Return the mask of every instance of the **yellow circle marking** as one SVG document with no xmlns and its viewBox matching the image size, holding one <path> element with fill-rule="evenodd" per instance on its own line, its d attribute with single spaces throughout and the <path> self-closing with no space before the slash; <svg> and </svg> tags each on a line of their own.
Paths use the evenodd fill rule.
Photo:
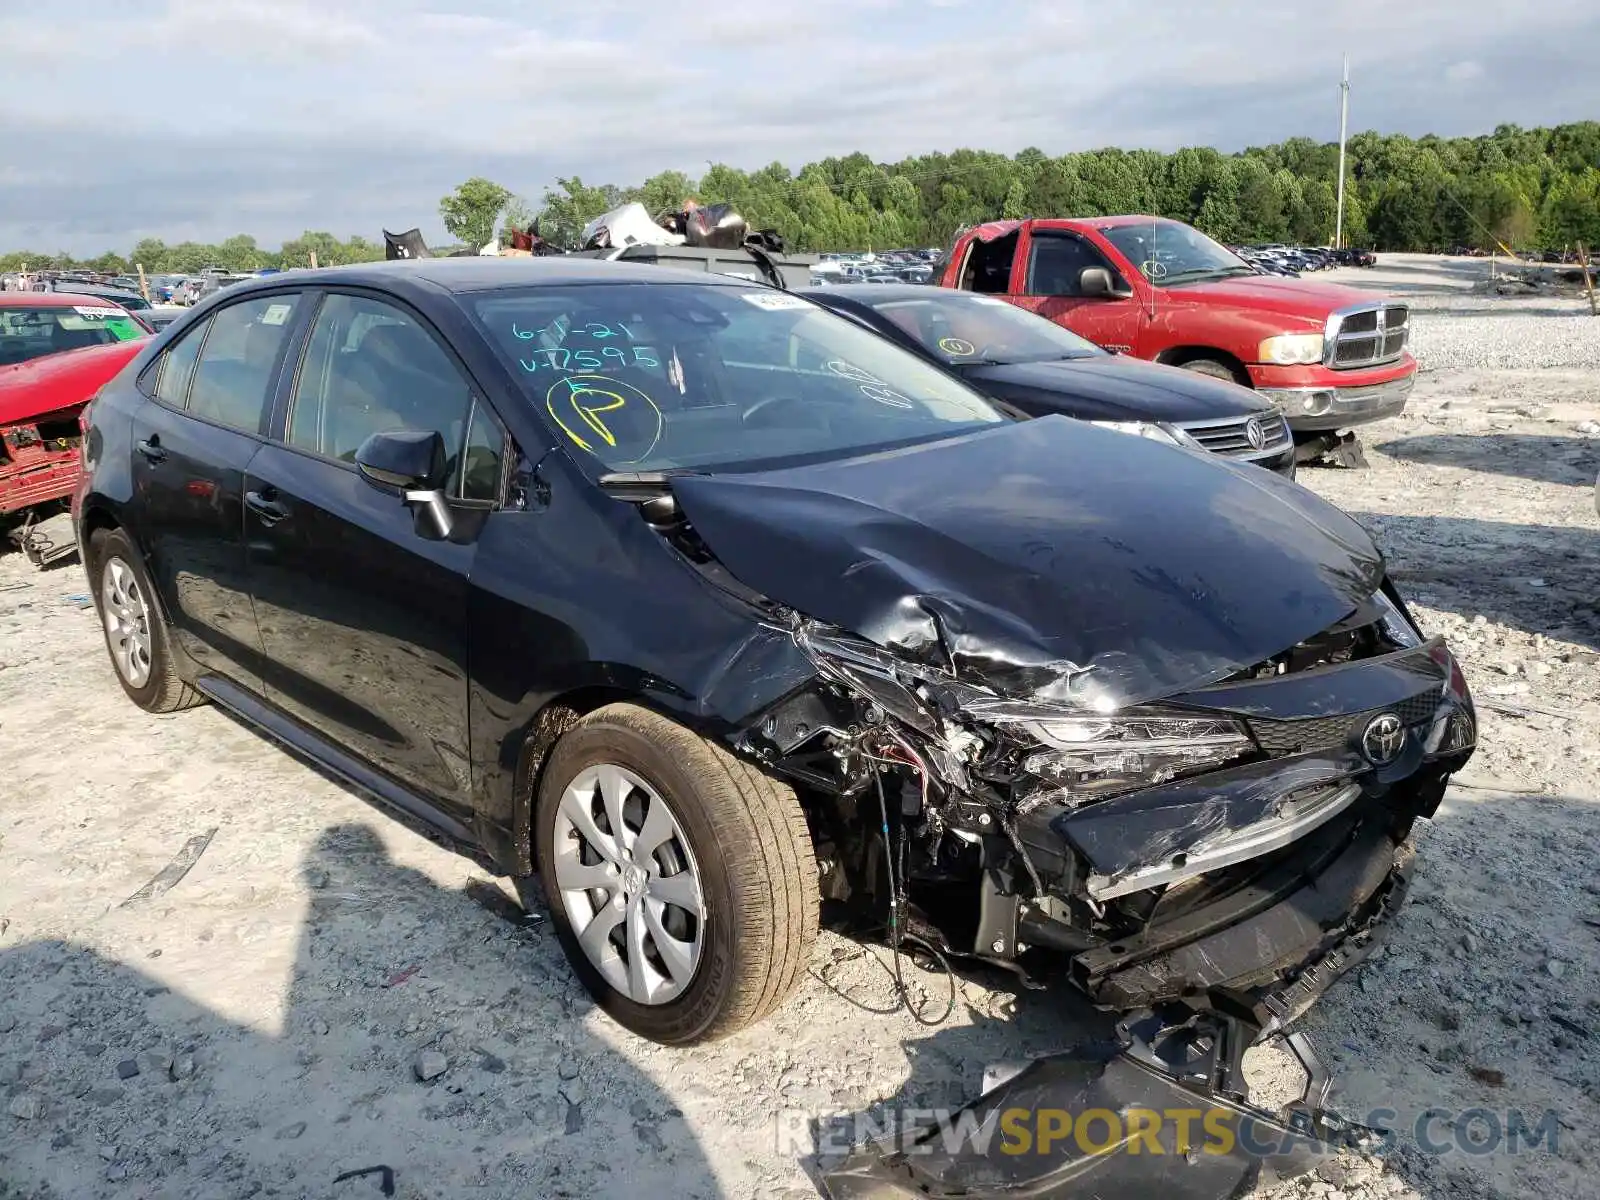
<svg viewBox="0 0 1600 1200">
<path fill-rule="evenodd" d="M 970 356 L 976 353 L 976 347 L 971 343 L 963 339 L 952 337 L 940 338 L 937 344 L 940 349 L 951 356 L 959 357 Z"/>
<path fill-rule="evenodd" d="M 654 432 L 645 448 L 633 456 L 619 461 L 629 463 L 641 461 L 651 453 L 659 442 L 664 426 L 663 414 L 651 397 L 628 384 L 599 375 L 574 375 L 557 380 L 546 393 L 546 408 L 555 422 L 580 449 L 595 454 L 594 442 L 603 442 L 607 448 L 618 448 L 618 437 L 607 422 L 606 414 L 616 413 L 638 404 L 645 406 L 654 415 Z"/>
</svg>

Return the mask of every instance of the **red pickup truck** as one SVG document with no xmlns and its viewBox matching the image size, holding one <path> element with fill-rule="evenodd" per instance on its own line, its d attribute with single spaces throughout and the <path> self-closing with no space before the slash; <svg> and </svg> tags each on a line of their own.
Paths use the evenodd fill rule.
<svg viewBox="0 0 1600 1200">
<path fill-rule="evenodd" d="M 1418 365 L 1408 350 L 1408 308 L 1404 303 L 1344 286 L 1261 274 L 1221 245 L 1184 223 L 1142 215 L 1073 219 L 1005 220 L 961 231 L 934 277 L 937 284 L 998 295 L 1054 321 L 1108 349 L 1232 380 L 1255 389 L 1283 411 L 1300 442 L 1321 450 L 1335 444 L 1337 432 L 1401 412 L 1414 384 Z"/>
</svg>

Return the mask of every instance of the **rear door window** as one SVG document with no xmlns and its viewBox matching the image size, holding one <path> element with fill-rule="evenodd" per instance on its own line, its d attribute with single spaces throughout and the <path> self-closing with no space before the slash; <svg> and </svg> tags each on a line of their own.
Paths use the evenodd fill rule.
<svg viewBox="0 0 1600 1200">
<path fill-rule="evenodd" d="M 221 309 L 211 318 L 210 329 L 192 375 L 187 408 L 190 413 L 245 432 L 258 432 L 269 401 L 269 394 L 300 297 L 296 294 L 275 294 L 246 300 Z"/>
</svg>

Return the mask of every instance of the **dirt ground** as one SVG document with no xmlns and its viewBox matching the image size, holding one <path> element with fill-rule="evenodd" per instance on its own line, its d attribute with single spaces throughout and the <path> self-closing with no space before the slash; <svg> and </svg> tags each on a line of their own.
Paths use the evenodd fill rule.
<svg viewBox="0 0 1600 1200">
<path fill-rule="evenodd" d="M 11 553 L 0 563 L 0 1116 L 0 1197 L 379 1197 L 380 1174 L 334 1182 L 341 1172 L 388 1165 L 399 1197 L 813 1197 L 811 1117 L 957 1104 L 976 1095 L 984 1064 L 1062 1049 L 1077 1038 L 1070 996 L 1017 991 L 1004 977 L 963 974 L 953 1017 L 932 1029 L 895 1010 L 884 951 L 824 934 L 803 990 L 766 1024 L 712 1047 L 670 1052 L 633 1039 L 592 1008 L 542 921 L 522 919 L 504 887 L 211 707 L 157 719 L 135 710 L 116 686 L 77 562 L 39 572 Z M 1341 1107 L 1354 1118 L 1387 1109 L 1396 1144 L 1381 1157 L 1339 1159 L 1273 1196 L 1592 1197 L 1600 1158 L 1600 526 L 1594 507 L 1600 404 L 1592 371 L 1453 368 L 1426 372 L 1407 414 L 1366 434 L 1370 470 L 1305 470 L 1301 482 L 1353 512 L 1376 533 L 1426 629 L 1449 635 L 1482 704 L 1481 749 L 1433 822 L 1421 828 L 1416 889 L 1382 955 L 1339 984 L 1302 1022 L 1334 1069 Z M 1405 285 L 1422 336 L 1450 319 L 1457 268 L 1405 261 L 1394 278 L 1348 272 L 1365 284 Z M 1513 1155 L 1502 1137 L 1514 1109 L 1547 1140 Z M 1277 1086 L 1286 1078 L 1281 1051 L 1259 1049 L 1253 1066 Z M 176 886 L 147 888 L 171 863 L 199 854 Z M 942 1006 L 944 979 L 913 970 L 917 985 Z"/>
</svg>

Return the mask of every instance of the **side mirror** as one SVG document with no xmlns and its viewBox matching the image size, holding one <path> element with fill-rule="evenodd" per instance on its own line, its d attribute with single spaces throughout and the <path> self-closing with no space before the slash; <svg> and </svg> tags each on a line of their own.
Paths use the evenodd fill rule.
<svg viewBox="0 0 1600 1200">
<path fill-rule="evenodd" d="M 1121 298 L 1130 294 L 1128 290 L 1118 287 L 1110 271 L 1103 267 L 1086 267 L 1081 270 L 1078 282 L 1080 295 L 1089 298 Z"/>
<path fill-rule="evenodd" d="M 445 451 L 442 437 L 438 432 L 396 431 L 371 434 L 357 449 L 354 461 L 363 477 L 376 484 L 410 490 L 435 488 L 442 482 L 445 468 Z"/>
<path fill-rule="evenodd" d="M 395 431 L 371 434 L 356 451 L 355 462 L 363 477 L 373 484 L 400 488 L 403 502 L 417 511 L 419 533 L 423 532 L 421 521 L 424 513 L 430 514 L 438 537 L 449 538 L 454 526 L 454 517 L 443 490 L 446 460 L 443 438 L 438 432 Z"/>
</svg>

